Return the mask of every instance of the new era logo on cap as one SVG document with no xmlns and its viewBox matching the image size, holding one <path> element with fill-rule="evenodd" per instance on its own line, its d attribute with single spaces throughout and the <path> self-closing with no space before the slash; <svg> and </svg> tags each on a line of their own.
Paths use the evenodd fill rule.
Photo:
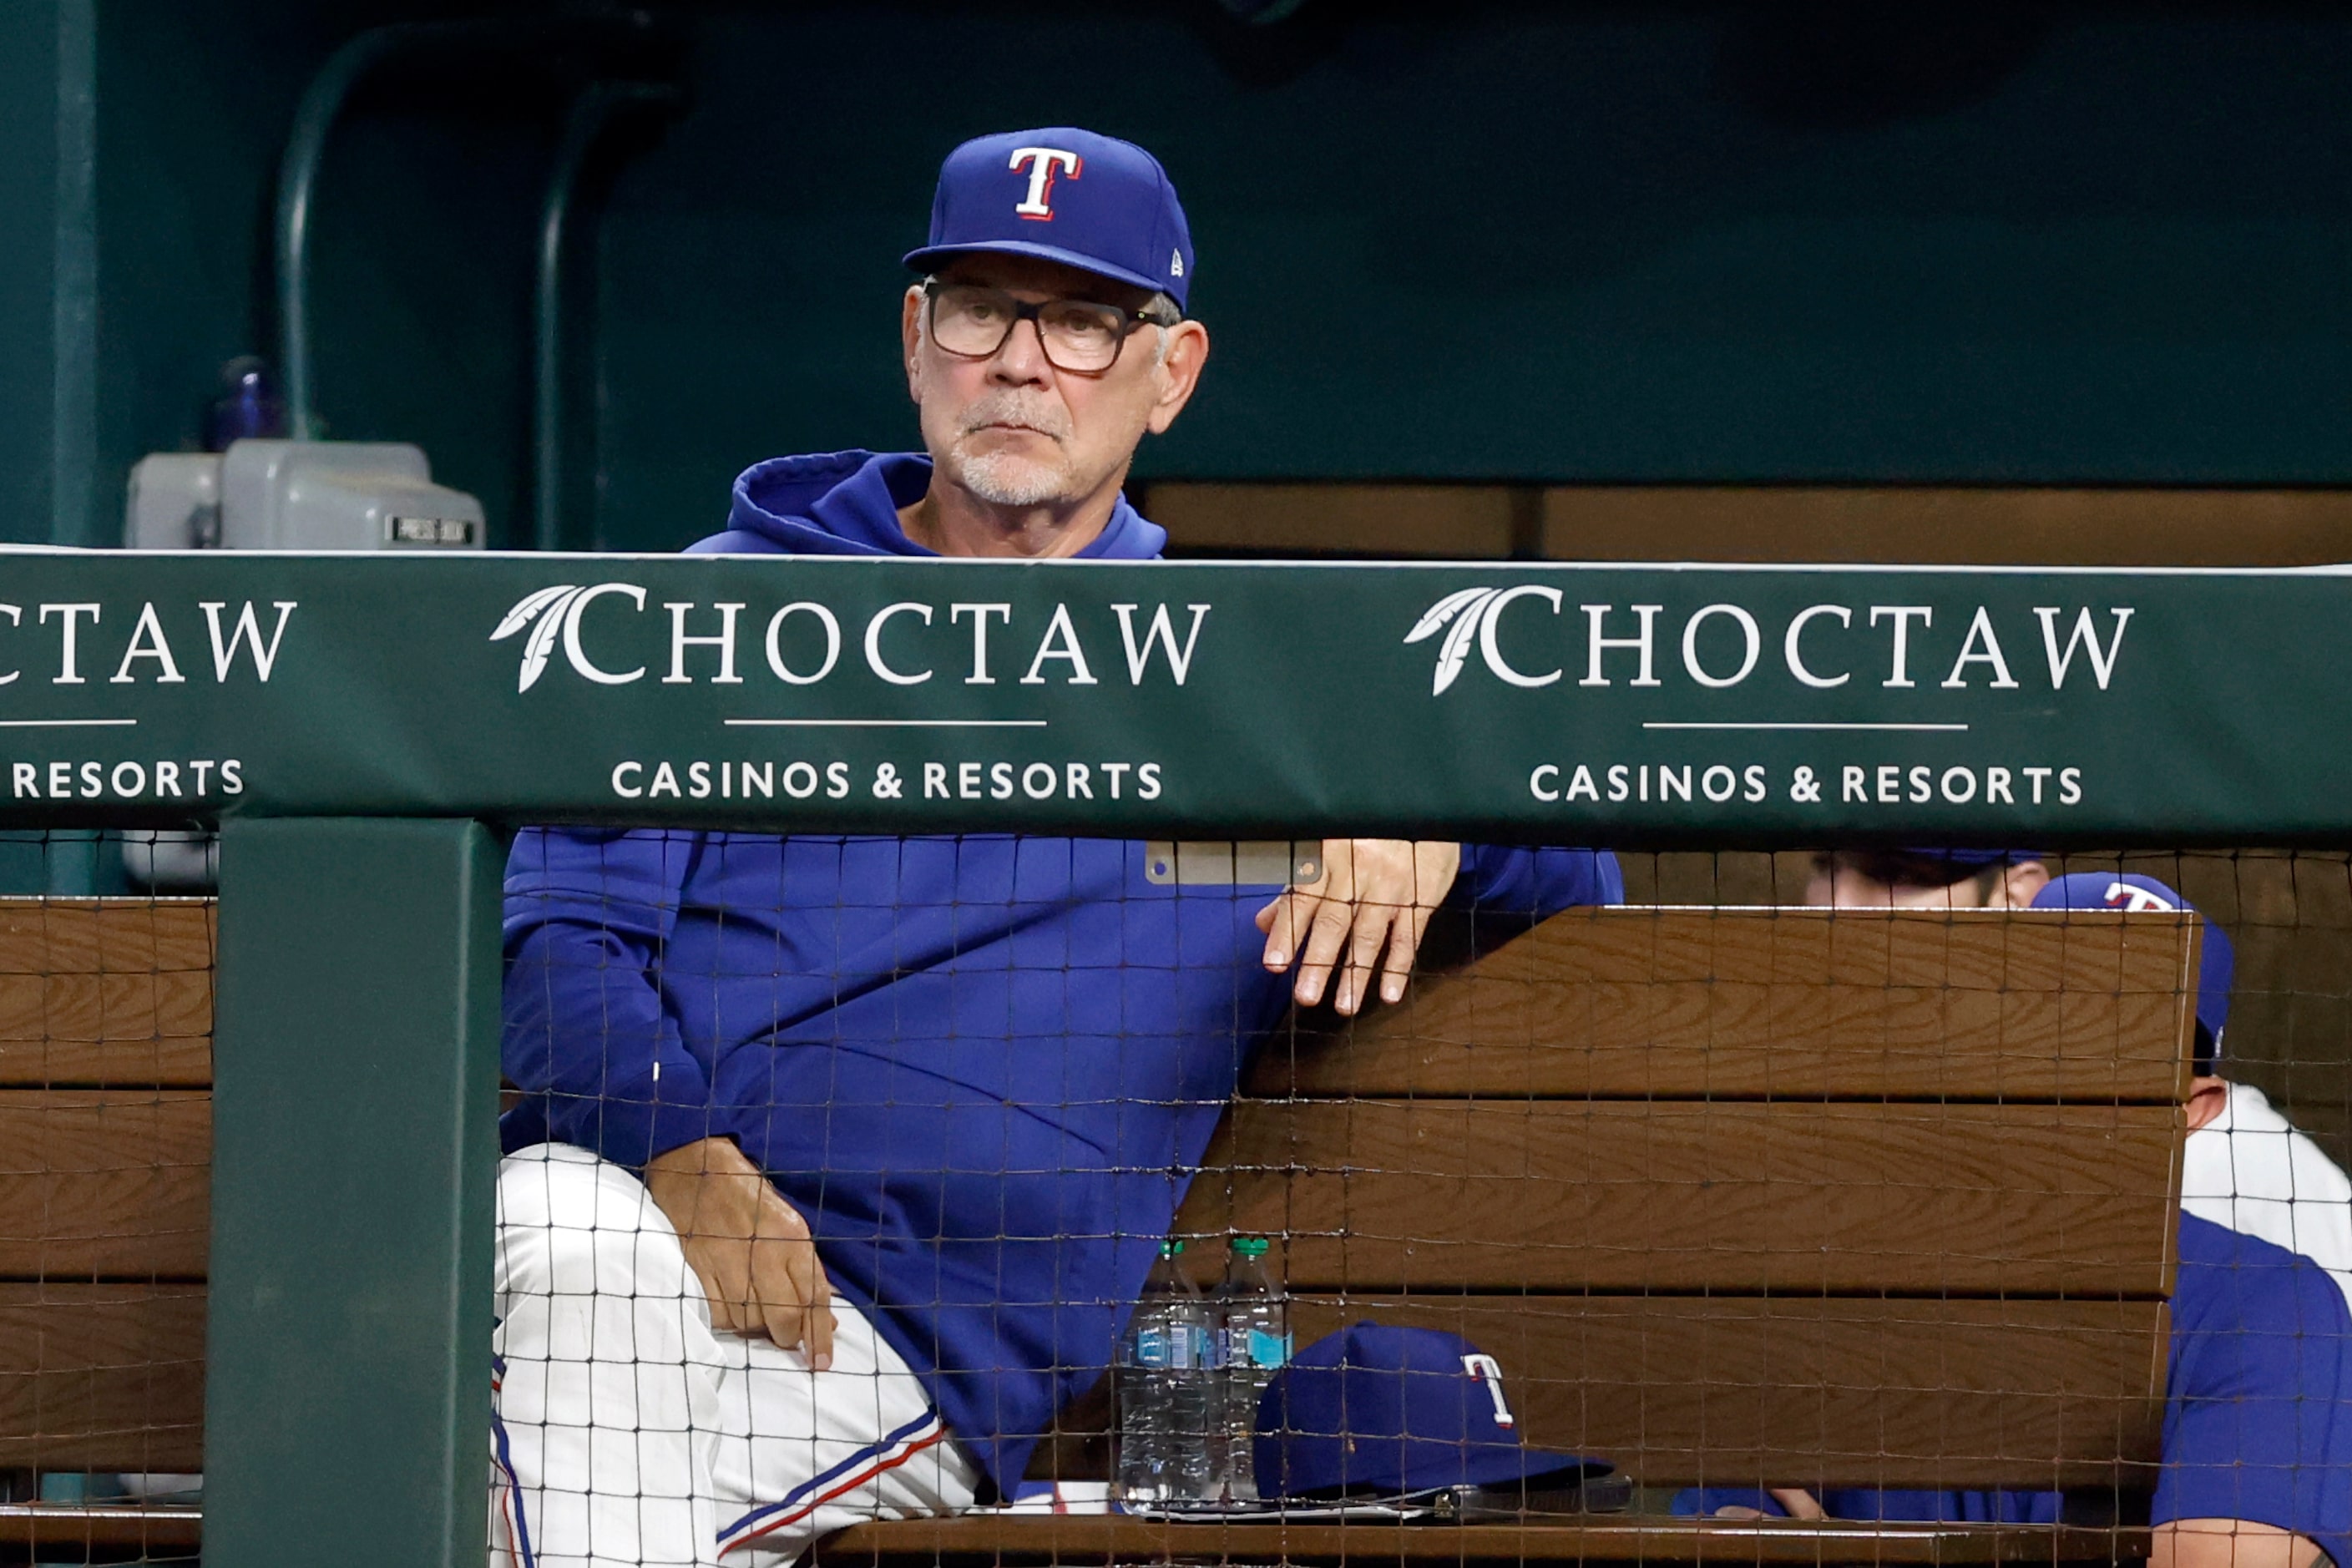
<svg viewBox="0 0 2352 1568">
<path fill-rule="evenodd" d="M 1167 174 L 1150 153 L 1132 143 L 1073 127 L 1054 127 L 982 137 L 956 148 L 941 165 L 927 244 L 904 258 L 919 271 L 935 271 L 960 255 L 992 252 L 1034 256 L 1170 296 L 1182 310 L 1195 265 L 1187 220 Z"/>
</svg>

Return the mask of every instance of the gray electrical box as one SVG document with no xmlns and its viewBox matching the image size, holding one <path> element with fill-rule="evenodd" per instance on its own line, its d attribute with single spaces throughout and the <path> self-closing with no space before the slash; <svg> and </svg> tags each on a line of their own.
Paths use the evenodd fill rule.
<svg viewBox="0 0 2352 1568">
<path fill-rule="evenodd" d="M 485 542 L 485 512 L 476 497 L 432 482 L 426 456 L 414 445 L 251 439 L 234 442 L 225 454 L 152 453 L 133 468 L 127 500 L 125 542 L 131 548 L 334 551 L 483 549 Z"/>
<path fill-rule="evenodd" d="M 250 439 L 234 442 L 225 453 L 155 453 L 142 459 L 131 471 L 126 500 L 124 544 L 141 550 L 290 550 L 295 551 L 478 550 L 485 547 L 485 512 L 475 496 L 432 483 L 427 458 L 415 445 Z M 158 892 L 204 892 L 217 886 L 217 837 L 202 832 L 142 831 L 123 834 L 120 846 L 124 873 L 133 884 Z"/>
</svg>

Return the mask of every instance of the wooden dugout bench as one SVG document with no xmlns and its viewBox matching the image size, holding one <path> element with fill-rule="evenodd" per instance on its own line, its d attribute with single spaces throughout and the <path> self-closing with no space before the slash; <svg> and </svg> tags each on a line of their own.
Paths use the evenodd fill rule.
<svg viewBox="0 0 2352 1568">
<path fill-rule="evenodd" d="M 1569 913 L 1353 1025 L 1273 1040 L 1220 1131 L 1177 1225 L 1181 1234 L 1274 1236 L 1300 1344 L 1360 1317 L 1451 1329 L 1498 1357 L 1528 1442 L 1612 1458 L 1643 1484 L 2148 1489 L 2159 1432 L 2199 930 L 2194 916 L 1626 909 Z M 205 900 L 0 900 L 0 1468 L 156 1471 L 201 1469 L 204 1286 L 208 1233 L 213 915 Z M 825 1564 L 953 1562 L 2111 1562 L 2146 1555 L 2146 1531 L 2027 1527 L 1743 1524 L 1619 1516 L 1505 1525 L 1219 1524 L 988 1515 L 856 1527 L 821 1549 Z M 185 1551 L 201 1529 L 191 1510 L 0 1505 L 0 1550 Z"/>
<path fill-rule="evenodd" d="M 215 925 L 210 900 L 0 900 L 0 1470 L 182 1472 L 200 1470 L 208 1238 Z M 182 1553 L 195 1547 L 201 1524 L 194 1510 L 140 1507 L 72 1508 L 0 1503 L 0 1561 Z"/>
<path fill-rule="evenodd" d="M 1273 1236 L 1299 1344 L 1361 1318 L 1456 1331 L 1499 1359 L 1526 1442 L 1613 1459 L 1647 1489 L 1697 1485 L 2148 1490 L 2158 1450 L 2199 945 L 2195 916 L 1619 908 L 1571 912 L 1349 1026 L 1272 1041 L 1219 1132 L 1175 1226 L 1180 1234 Z M 1504 1524 L 1160 1523 L 1119 1518 L 981 1517 L 856 1526 L 823 1547 L 824 1563 L 1001 1563 L 2125 1562 L 2147 1555 L 2146 1529 L 1755 1523 L 1605 1515 Z"/>
</svg>

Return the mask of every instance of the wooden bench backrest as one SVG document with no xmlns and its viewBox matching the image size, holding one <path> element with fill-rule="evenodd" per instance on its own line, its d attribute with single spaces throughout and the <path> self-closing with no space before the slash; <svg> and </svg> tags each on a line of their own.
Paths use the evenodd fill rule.
<svg viewBox="0 0 2352 1568">
<path fill-rule="evenodd" d="M 1570 912 L 1348 1027 L 1272 1041 L 1222 1129 L 1177 1222 L 1180 1234 L 1267 1234 L 1292 1293 L 1299 1344 L 1358 1319 L 1450 1329 L 1499 1359 L 1528 1442 L 1613 1458 L 1647 1484 L 1952 1487 L 2147 1484 L 2158 1438 L 2198 947 L 2193 916 L 1622 909 Z"/>
<path fill-rule="evenodd" d="M 1528 1441 L 1611 1456 L 1652 1483 L 1814 1480 L 1918 1486 L 2091 1484 L 2155 1458 L 2198 928 L 2165 915 L 1898 916 L 1781 910 L 1574 911 L 1351 1026 L 1272 1042 L 1192 1189 L 1179 1230 L 1275 1236 L 1302 1344 L 1357 1317 L 1450 1328 L 1501 1360 Z M 209 901 L 0 900 L 0 1467 L 181 1471 L 200 1467 L 214 917 Z"/>
<path fill-rule="evenodd" d="M 210 900 L 0 899 L 0 1468 L 177 1472 L 200 1468 L 211 1123 L 214 921 Z"/>
</svg>

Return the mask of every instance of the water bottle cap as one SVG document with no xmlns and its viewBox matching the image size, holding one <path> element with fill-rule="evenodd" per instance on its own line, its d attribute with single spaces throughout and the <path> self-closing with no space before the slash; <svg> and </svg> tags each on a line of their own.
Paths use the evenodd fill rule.
<svg viewBox="0 0 2352 1568">
<path fill-rule="evenodd" d="M 1231 1244 L 1232 1250 L 1235 1253 L 1249 1257 L 1262 1257 L 1268 1252 L 1270 1244 L 1266 1237 L 1234 1237 Z"/>
</svg>

